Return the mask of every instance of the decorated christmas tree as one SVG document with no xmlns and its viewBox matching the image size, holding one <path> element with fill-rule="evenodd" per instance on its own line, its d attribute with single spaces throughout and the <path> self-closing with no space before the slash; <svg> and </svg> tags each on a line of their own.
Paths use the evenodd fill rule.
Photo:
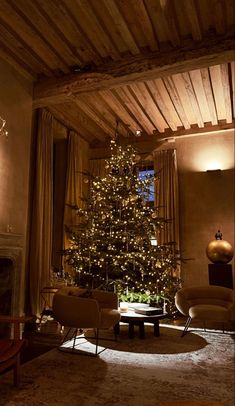
<svg viewBox="0 0 235 406">
<path fill-rule="evenodd" d="M 160 302 L 164 299 L 168 300 L 168 310 L 172 310 L 174 301 L 174 295 L 179 286 L 179 281 L 176 275 L 177 260 L 173 244 L 158 245 L 157 239 L 159 229 L 170 219 L 159 218 L 157 206 L 149 206 L 150 195 L 153 191 L 153 185 L 159 174 L 147 175 L 143 178 L 139 177 L 136 151 L 129 145 L 125 147 L 118 146 L 116 141 L 111 141 L 111 158 L 107 159 L 105 168 L 106 174 L 103 178 L 93 177 L 89 173 L 85 174 L 90 184 L 89 197 L 84 200 L 87 208 L 81 209 L 76 206 L 70 207 L 77 211 L 78 221 L 76 229 L 71 231 L 71 247 L 65 250 L 66 262 L 71 265 L 74 272 L 77 285 L 92 288 L 112 289 L 118 292 L 120 300 L 155 302 Z"/>
</svg>

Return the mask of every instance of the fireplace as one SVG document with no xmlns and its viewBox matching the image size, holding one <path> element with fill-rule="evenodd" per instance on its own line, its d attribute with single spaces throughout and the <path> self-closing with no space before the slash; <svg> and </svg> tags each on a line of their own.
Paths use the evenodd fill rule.
<svg viewBox="0 0 235 406">
<path fill-rule="evenodd" d="M 8 233 L 0 233 L 0 314 L 11 315 L 15 316 L 22 314 L 23 293 L 21 288 L 22 284 L 22 262 L 23 240 L 23 236 L 18 234 Z"/>
</svg>

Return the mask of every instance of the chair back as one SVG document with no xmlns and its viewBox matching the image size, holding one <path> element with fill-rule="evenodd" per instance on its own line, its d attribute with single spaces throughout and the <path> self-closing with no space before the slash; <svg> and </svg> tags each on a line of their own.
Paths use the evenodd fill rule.
<svg viewBox="0 0 235 406">
<path fill-rule="evenodd" d="M 86 291 L 88 290 L 77 287 L 64 287 L 54 294 L 52 307 L 54 316 L 59 323 L 65 326 L 69 327 L 92 328 L 98 328 L 101 322 L 100 317 L 101 317 L 100 310 L 105 308 L 108 309 L 118 309 L 118 301 L 116 293 L 97 290 Z M 86 297 L 86 293 L 88 293 L 88 297 Z"/>
<path fill-rule="evenodd" d="M 231 309 L 233 305 L 234 301 L 233 294 L 233 290 L 222 286 L 211 285 L 209 286 L 202 286 L 186 287 L 181 289 L 176 293 L 175 298 L 175 303 L 177 308 L 180 312 L 186 316 L 188 316 L 190 307 L 196 305 L 203 304 L 216 305 L 224 307 L 227 309 Z"/>
<path fill-rule="evenodd" d="M 64 326 L 78 328 L 76 327 L 85 328 L 94 328 L 99 326 L 100 320 L 99 307 L 97 301 L 93 299 L 85 298 L 80 298 L 76 296 L 62 294 L 61 295 L 59 291 L 54 295 L 52 308 L 53 310 L 53 314 L 55 318 L 60 324 Z"/>
</svg>

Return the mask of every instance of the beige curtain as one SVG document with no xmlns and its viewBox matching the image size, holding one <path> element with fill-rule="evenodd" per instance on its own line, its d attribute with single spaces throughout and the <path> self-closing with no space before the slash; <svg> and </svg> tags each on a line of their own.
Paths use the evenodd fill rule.
<svg viewBox="0 0 235 406">
<path fill-rule="evenodd" d="M 65 200 L 64 221 L 64 225 L 70 228 L 70 229 L 74 229 L 78 223 L 79 219 L 80 218 L 76 215 L 76 211 L 71 209 L 68 205 L 76 205 L 81 208 L 85 207 L 85 203 L 82 199 L 87 197 L 88 191 L 88 183 L 85 181 L 89 179 L 84 175 L 80 172 L 88 172 L 88 155 L 89 151 L 88 147 L 88 143 L 81 138 L 78 134 L 70 130 L 68 138 L 68 153 L 67 168 L 66 187 Z M 67 248 L 71 245 L 70 244 L 68 233 L 65 232 L 64 237 L 64 247 Z"/>
<path fill-rule="evenodd" d="M 179 218 L 178 195 L 178 180 L 177 169 L 176 150 L 163 150 L 154 152 L 154 168 L 155 172 L 160 172 L 160 179 L 156 183 L 156 204 L 159 208 L 159 214 L 160 216 L 170 220 L 170 222 L 165 224 L 157 238 L 160 244 L 172 242 L 176 242 L 175 248 L 179 250 Z"/>
<path fill-rule="evenodd" d="M 99 176 L 97 177 L 103 178 L 105 175 L 105 168 L 106 160 L 104 159 L 94 159 L 89 161 L 89 169 L 90 173 L 94 176 Z"/>
<path fill-rule="evenodd" d="M 52 242 L 52 219 L 53 197 L 53 118 L 51 114 L 45 110 L 38 111 L 38 128 L 36 146 L 36 152 L 35 175 L 33 191 L 33 196 L 32 219 L 31 227 L 30 250 L 29 254 L 30 272 L 29 276 L 31 309 L 33 314 L 40 315 L 42 308 L 42 300 L 40 292 L 44 287 L 48 285 L 50 277 L 51 256 Z"/>
</svg>

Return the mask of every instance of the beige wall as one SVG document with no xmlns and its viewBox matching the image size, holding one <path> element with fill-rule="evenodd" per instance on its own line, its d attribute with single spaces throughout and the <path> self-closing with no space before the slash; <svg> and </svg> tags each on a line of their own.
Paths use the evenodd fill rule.
<svg viewBox="0 0 235 406">
<path fill-rule="evenodd" d="M 198 136 L 178 139 L 174 144 L 168 144 L 177 150 L 179 177 L 180 209 L 180 236 L 182 257 L 191 259 L 182 265 L 182 277 L 185 285 L 208 284 L 208 260 L 205 253 L 206 246 L 214 237 L 215 232 L 220 228 L 224 238 L 234 246 L 234 132 L 230 131 L 218 134 Z M 7 119 L 8 139 L 0 138 L 0 233 L 6 233 L 9 224 L 14 233 L 23 234 L 23 249 L 25 262 L 25 250 L 26 246 L 29 176 L 31 133 L 32 99 L 32 85 L 19 76 L 5 63 L 0 62 L 0 115 Z M 209 173 L 205 172 L 208 162 L 215 159 L 219 160 L 219 165 L 222 169 L 221 173 Z M 25 272 L 23 268 L 21 282 L 23 288 Z M 234 271 L 234 259 L 232 263 Z"/>
<path fill-rule="evenodd" d="M 31 137 L 32 103 L 32 85 L 14 71 L 4 62 L 0 61 L 0 115 L 7 120 L 7 129 L 9 133 L 8 138 L 0 137 L 0 233 L 6 233 L 10 226 L 12 233 L 18 234 L 22 234 L 23 254 L 22 274 L 20 279 L 21 289 L 21 293 L 23 291 L 25 276 L 25 257 L 27 226 L 28 199 L 29 183 L 29 172 Z M 21 294 L 21 311 L 23 308 L 23 294 Z"/>
<path fill-rule="evenodd" d="M 193 258 L 182 265 L 182 276 L 185 286 L 199 284 L 206 285 L 209 283 L 208 278 L 208 263 L 210 263 L 205 252 L 208 243 L 213 240 L 215 234 L 218 229 L 222 231 L 224 239 L 230 242 L 234 249 L 234 204 L 235 200 L 234 191 L 234 130 L 227 132 L 219 133 L 211 135 L 203 135 L 186 138 L 182 138 L 175 142 L 174 146 L 177 151 L 177 157 L 179 174 L 180 218 L 180 231 L 181 249 L 182 257 L 187 258 Z M 206 168 L 213 161 L 217 161 L 217 166 L 222 169 L 221 172 L 206 172 Z M 234 259 L 231 263 L 234 271 Z"/>
</svg>

